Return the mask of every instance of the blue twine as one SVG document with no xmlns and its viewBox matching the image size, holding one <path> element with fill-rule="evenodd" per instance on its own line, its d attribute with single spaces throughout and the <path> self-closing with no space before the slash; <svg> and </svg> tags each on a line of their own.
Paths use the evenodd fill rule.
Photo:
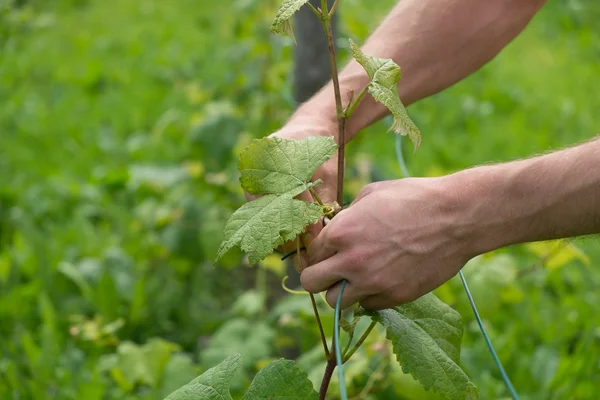
<svg viewBox="0 0 600 400">
<path fill-rule="evenodd" d="M 341 400 L 348 400 L 344 377 L 343 368 L 343 361 L 341 352 L 340 339 L 340 335 L 339 322 L 341 311 L 341 301 L 344 289 L 347 283 L 347 280 L 342 280 L 339 293 L 337 298 L 335 307 L 334 326 L 334 344 L 335 350 L 336 360 L 338 371 L 340 394 Z"/>
<path fill-rule="evenodd" d="M 519 400 L 519 397 L 510 380 L 492 344 L 483 324 L 465 278 L 461 269 L 459 273 L 462 283 L 469 301 L 475 317 L 490 352 L 496 364 L 504 383 L 514 400 Z M 396 155 L 398 162 L 403 174 L 406 178 L 410 177 L 403 155 L 401 147 L 402 141 L 402 137 L 396 134 L 395 147 Z"/>
</svg>

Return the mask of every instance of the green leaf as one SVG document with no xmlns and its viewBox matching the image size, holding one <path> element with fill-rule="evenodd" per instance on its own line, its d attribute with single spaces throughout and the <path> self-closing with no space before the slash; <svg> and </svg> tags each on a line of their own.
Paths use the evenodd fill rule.
<svg viewBox="0 0 600 400">
<path fill-rule="evenodd" d="M 242 174 L 240 180 L 243 188 L 249 193 L 266 195 L 245 204 L 230 217 L 225 228 L 224 239 L 217 254 L 217 261 L 233 247 L 239 245 L 242 250 L 250 254 L 249 259 L 250 264 L 254 264 L 268 256 L 277 247 L 303 233 L 307 226 L 316 222 L 323 214 L 323 208 L 319 205 L 295 199 L 294 197 L 322 182 L 318 180 L 314 182 L 309 182 L 316 168 L 336 153 L 337 146 L 332 137 L 309 137 L 301 141 L 289 140 L 272 137 L 253 141 L 240 156 L 239 168 Z"/>
<path fill-rule="evenodd" d="M 333 138 L 329 137 L 312 136 L 300 141 L 283 139 L 275 137 L 254 140 L 244 151 L 241 155 L 238 167 L 241 173 L 240 181 L 242 186 L 249 194 L 281 194 L 293 189 L 304 186 L 311 178 L 315 170 L 323 163 L 334 155 L 338 147 Z"/>
<path fill-rule="evenodd" d="M 312 382 L 308 378 L 306 373 L 296 366 L 293 361 L 281 359 L 269 364 L 256 375 L 242 400 L 264 400 L 268 399 L 277 400 L 315 400 L 319 397 L 314 390 Z M 207 371 L 187 384 L 169 395 L 165 400 L 232 400 L 229 390 L 229 383 L 240 365 L 241 354 L 237 354 L 227 358 L 223 362 Z"/>
<path fill-rule="evenodd" d="M 164 372 L 164 369 L 174 352 L 178 350 L 177 345 L 161 339 L 150 339 L 145 345 L 140 345 L 127 341 L 120 344 L 118 348 L 118 353 L 117 364 L 111 369 L 111 373 L 116 380 L 122 383 L 123 387 L 128 387 L 130 391 L 137 385 L 147 385 L 154 388 L 158 387 Z"/>
<path fill-rule="evenodd" d="M 376 321 L 386 327 L 386 337 L 392 341 L 393 350 L 404 372 L 409 373 L 424 386 L 426 390 L 432 388 L 446 399 L 451 400 L 478 399 L 478 390 L 459 365 L 460 349 L 463 330 L 461 318 L 459 314 L 432 294 L 428 294 L 414 301 L 391 309 L 375 311 L 360 310 L 359 314 L 369 315 Z"/>
<path fill-rule="evenodd" d="M 296 366 L 294 362 L 289 360 L 280 359 L 271 363 L 258 372 L 242 400 L 260 400 L 264 399 L 283 400 L 311 400 L 319 398 L 317 394 L 314 390 L 313 386 L 306 373 Z"/>
<path fill-rule="evenodd" d="M 241 355 L 237 354 L 227 358 L 223 362 L 207 371 L 184 386 L 169 395 L 165 400 L 232 400 L 229 390 L 229 383 L 240 364 Z"/>
<path fill-rule="evenodd" d="M 323 210 L 320 205 L 299 200 L 293 198 L 305 190 L 304 186 L 290 190 L 282 195 L 269 194 L 245 204 L 232 215 L 226 225 L 224 234 L 225 238 L 220 247 L 217 256 L 217 260 L 233 247 L 239 245 L 242 250 L 250 254 L 249 261 L 252 266 L 273 252 L 273 249 L 293 239 L 298 235 L 304 232 L 306 226 L 316 223 L 323 214 Z M 314 186 L 316 182 L 306 185 L 306 188 Z"/>
<path fill-rule="evenodd" d="M 274 20 L 270 28 L 272 33 L 277 33 L 291 36 L 295 40 L 290 20 L 293 15 L 305 4 L 309 1 L 307 0 L 284 0 L 277 12 Z"/>
<path fill-rule="evenodd" d="M 353 56 L 359 64 L 361 64 L 366 71 L 371 81 L 369 84 L 368 90 L 375 100 L 386 106 L 394 117 L 394 123 L 390 129 L 401 135 L 410 137 L 416 151 L 421 142 L 421 134 L 418 128 L 408 115 L 406 110 L 399 97 L 398 86 L 401 76 L 400 67 L 390 59 L 386 59 L 365 55 L 354 42 L 350 39 L 350 48 Z"/>
<path fill-rule="evenodd" d="M 254 370 L 255 365 L 269 356 L 273 351 L 273 346 L 276 339 L 276 333 L 272 327 L 265 322 L 256 319 L 250 320 L 239 318 L 233 318 L 224 323 L 211 337 L 209 345 L 203 349 L 200 356 L 201 366 L 207 368 L 217 364 L 225 357 L 239 353 L 244 354 L 241 364 L 243 369 L 248 370 Z M 241 386 L 242 381 L 237 379 L 230 385 L 235 386 Z"/>
</svg>

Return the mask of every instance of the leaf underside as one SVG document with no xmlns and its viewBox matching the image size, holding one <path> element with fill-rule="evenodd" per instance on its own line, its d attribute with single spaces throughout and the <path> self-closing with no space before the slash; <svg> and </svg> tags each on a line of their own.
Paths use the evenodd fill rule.
<svg viewBox="0 0 600 400">
<path fill-rule="evenodd" d="M 354 42 L 350 39 L 350 48 L 353 56 L 359 64 L 361 64 L 366 71 L 371 81 L 368 88 L 369 92 L 375 100 L 383 104 L 391 113 L 394 119 L 394 123 L 390 129 L 401 135 L 410 137 L 416 151 L 421 142 L 421 132 L 408 115 L 406 110 L 399 97 L 398 86 L 401 76 L 400 67 L 390 59 L 386 59 L 365 55 Z"/>
<path fill-rule="evenodd" d="M 217 260 L 233 247 L 238 246 L 249 255 L 249 264 L 255 264 L 273 252 L 274 249 L 304 232 L 308 225 L 316 223 L 324 212 L 322 206 L 293 198 L 322 182 L 318 180 L 314 182 L 309 182 L 316 168 L 332 156 L 337 151 L 337 145 L 332 137 L 309 137 L 301 141 L 289 140 L 273 137 L 254 140 L 240 156 L 239 169 L 241 173 L 240 181 L 243 188 L 250 193 L 264 195 L 242 206 L 231 216 L 226 225 L 224 239 L 217 254 Z"/>
<path fill-rule="evenodd" d="M 269 399 L 278 400 L 316 400 L 318 396 L 305 372 L 298 368 L 293 361 L 281 359 L 272 362 L 258 372 L 242 400 L 264 400 Z M 240 365 L 241 355 L 237 354 L 227 358 L 218 365 L 210 369 L 184 386 L 169 395 L 165 400 L 232 400 L 229 390 L 230 382 Z"/>
<path fill-rule="evenodd" d="M 409 373 L 424 386 L 426 390 L 432 389 L 448 400 L 474 400 L 478 398 L 478 390 L 459 365 L 461 339 L 463 331 L 461 318 L 459 314 L 432 294 L 428 294 L 414 301 L 391 309 L 375 311 L 360 310 L 359 314 L 368 315 L 386 328 L 386 336 L 392 343 L 394 352 L 404 372 Z"/>
<path fill-rule="evenodd" d="M 302 141 L 280 139 L 275 137 L 253 141 L 244 151 L 241 155 L 238 167 L 241 173 L 240 181 L 242 186 L 249 194 L 281 194 L 305 184 L 312 176 L 317 167 L 334 155 L 337 149 L 337 145 L 331 137 L 308 137 Z"/>
<path fill-rule="evenodd" d="M 308 2 L 308 0 L 284 0 L 277 12 L 273 22 L 270 28 L 272 33 L 277 33 L 291 36 L 295 40 L 293 31 L 290 19 L 302 6 Z"/>
</svg>

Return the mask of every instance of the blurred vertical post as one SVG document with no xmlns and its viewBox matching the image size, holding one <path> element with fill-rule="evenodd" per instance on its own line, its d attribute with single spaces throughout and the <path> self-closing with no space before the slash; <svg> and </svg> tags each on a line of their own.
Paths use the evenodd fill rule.
<svg viewBox="0 0 600 400">
<path fill-rule="evenodd" d="M 295 88 L 294 97 L 297 105 L 308 100 L 308 99 L 326 83 L 330 80 L 330 67 L 326 36 L 325 36 L 322 23 L 313 13 L 308 6 L 303 6 L 295 15 L 295 19 L 294 30 L 297 43 L 295 50 L 295 61 L 294 80 Z M 333 18 L 333 29 L 335 34 L 339 7 Z M 310 3 L 316 7 L 320 7 L 320 0 L 310 0 Z M 331 7 L 335 1 L 328 0 L 328 6 Z"/>
<path fill-rule="evenodd" d="M 322 23 L 307 6 L 303 6 L 295 15 L 294 31 L 297 43 L 295 47 L 294 84 L 294 99 L 297 105 L 306 101 L 331 79 L 329 56 L 326 37 Z M 288 286 L 295 287 L 300 285 L 299 276 L 289 262 L 288 267 Z M 332 28 L 335 36 L 339 7 L 334 15 Z M 321 6 L 321 0 L 310 0 L 311 4 L 316 8 Z M 328 0 L 328 7 L 333 6 L 334 0 Z"/>
</svg>

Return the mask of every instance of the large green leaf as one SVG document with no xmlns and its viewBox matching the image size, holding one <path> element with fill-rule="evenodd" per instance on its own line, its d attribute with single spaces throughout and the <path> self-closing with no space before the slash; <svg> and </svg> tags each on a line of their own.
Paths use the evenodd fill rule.
<svg viewBox="0 0 600 400">
<path fill-rule="evenodd" d="M 392 59 L 386 59 L 365 55 L 354 42 L 350 39 L 350 48 L 353 56 L 359 64 L 361 64 L 366 71 L 371 81 L 369 84 L 368 90 L 375 100 L 381 103 L 388 108 L 394 118 L 394 122 L 391 128 L 397 133 L 409 137 L 413 143 L 416 150 L 421 142 L 421 135 L 418 128 L 409 117 L 404 106 L 399 97 L 398 86 L 401 76 L 400 68 Z"/>
<path fill-rule="evenodd" d="M 306 226 L 317 222 L 324 212 L 321 206 L 293 198 L 321 182 L 320 180 L 308 182 L 317 168 L 335 153 L 337 146 L 332 137 L 309 137 L 300 141 L 271 137 L 253 141 L 240 156 L 239 168 L 242 174 L 240 180 L 243 188 L 249 193 L 266 195 L 245 204 L 232 215 L 226 224 L 224 238 L 217 255 L 217 260 L 236 245 L 249 254 L 249 264 L 254 264 L 271 254 L 273 249 L 295 238 L 305 230 Z"/>
<path fill-rule="evenodd" d="M 305 372 L 298 368 L 293 361 L 281 359 L 269 364 L 256 375 L 243 399 L 244 400 L 261 400 L 265 399 L 282 400 L 316 400 L 318 396 Z M 229 390 L 229 383 L 240 364 L 241 355 L 237 354 L 227 358 L 223 362 L 207 371 L 187 384 L 169 395 L 165 400 L 232 400 Z"/>
<path fill-rule="evenodd" d="M 165 400 L 232 400 L 229 390 L 229 383 L 240 364 L 241 355 L 237 354 L 227 358 L 223 362 L 207 371 L 184 386 L 169 395 Z"/>
<path fill-rule="evenodd" d="M 240 178 L 241 186 L 250 194 L 281 194 L 298 187 L 306 186 L 306 181 L 310 180 L 316 168 L 334 155 L 338 147 L 332 137 L 313 136 L 300 141 L 296 140 L 288 140 L 275 137 L 254 140 L 244 151 L 241 155 L 238 167 L 242 174 Z"/>
<path fill-rule="evenodd" d="M 308 378 L 306 373 L 296 366 L 294 362 L 289 360 L 280 359 L 271 363 L 264 368 L 256 375 L 243 399 L 244 400 L 264 400 L 269 399 L 278 400 L 310 400 L 317 399 L 318 395 L 314 390 L 311 382 Z"/>
<path fill-rule="evenodd" d="M 368 315 L 376 321 L 386 327 L 386 337 L 392 341 L 394 352 L 404 372 L 409 373 L 417 380 L 422 383 L 427 391 L 431 388 L 448 400 L 472 400 L 478 398 L 478 390 L 459 365 L 460 349 L 463 330 L 461 318 L 459 314 L 432 294 L 428 294 L 414 301 L 391 309 L 375 311 L 360 310 L 360 314 Z"/>
<path fill-rule="evenodd" d="M 291 24 L 290 19 L 302 6 L 308 2 L 308 0 L 284 0 L 277 12 L 273 22 L 270 29 L 272 33 L 286 34 L 294 38 L 293 30 Z"/>
<path fill-rule="evenodd" d="M 307 202 L 292 198 L 308 188 L 314 186 L 318 181 L 291 190 L 281 195 L 269 194 L 245 204 L 232 215 L 226 225 L 224 234 L 225 238 L 220 247 L 217 256 L 217 260 L 233 247 L 239 245 L 242 250 L 249 253 L 249 264 L 255 264 L 273 252 L 273 249 L 293 239 L 304 231 L 306 226 L 315 223 L 323 214 L 323 208 L 317 204 Z"/>
</svg>

